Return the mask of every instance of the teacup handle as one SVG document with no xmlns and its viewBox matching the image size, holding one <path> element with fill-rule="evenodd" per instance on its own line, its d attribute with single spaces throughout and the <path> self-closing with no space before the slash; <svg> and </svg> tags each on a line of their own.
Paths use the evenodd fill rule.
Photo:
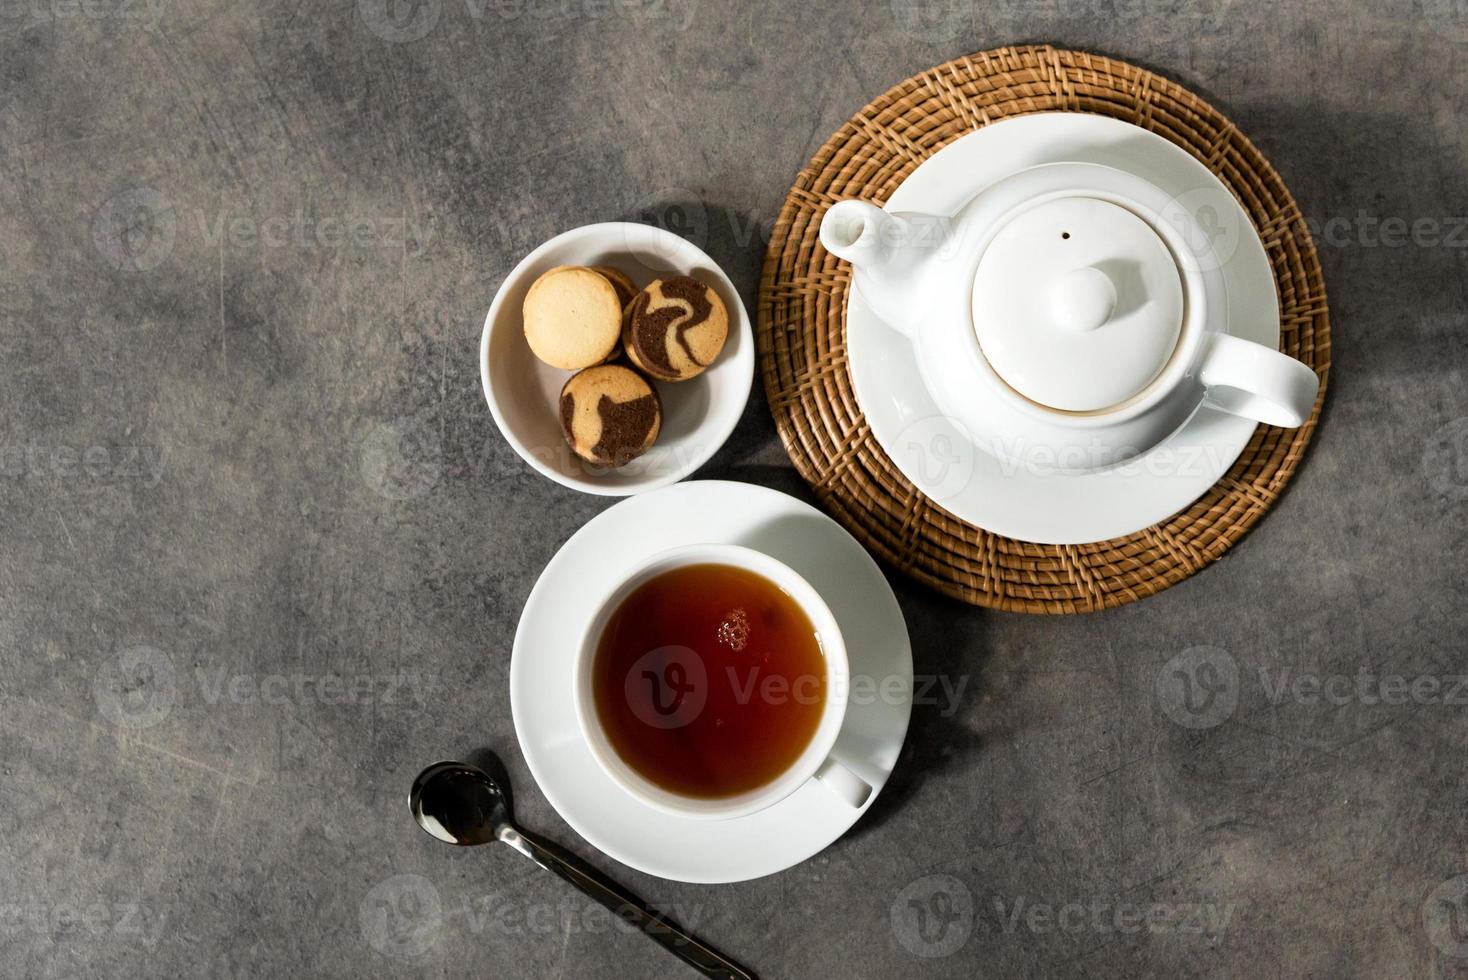
<svg viewBox="0 0 1468 980">
<path fill-rule="evenodd" d="M 815 775 L 817 779 L 851 807 L 858 808 L 864 805 L 872 793 L 872 786 L 833 756 L 828 758 Z"/>
<path fill-rule="evenodd" d="M 1309 416 L 1319 389 L 1319 378 L 1309 366 L 1275 349 L 1226 334 L 1215 334 L 1201 370 L 1200 379 L 1207 389 L 1207 404 L 1228 413 L 1271 425 L 1289 428 L 1300 427 Z"/>
</svg>

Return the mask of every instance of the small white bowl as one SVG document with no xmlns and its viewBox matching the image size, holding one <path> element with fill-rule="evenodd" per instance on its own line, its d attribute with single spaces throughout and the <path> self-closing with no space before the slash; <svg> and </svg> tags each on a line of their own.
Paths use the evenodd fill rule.
<svg viewBox="0 0 1468 980">
<path fill-rule="evenodd" d="M 480 348 L 481 379 L 486 399 L 502 435 L 531 466 L 560 484 L 595 495 L 625 496 L 672 484 L 695 471 L 723 445 L 742 415 L 752 383 L 754 356 L 752 329 L 745 308 L 731 281 L 704 251 L 677 235 L 649 225 L 611 222 L 580 227 L 559 235 L 530 252 L 504 279 L 486 316 Z M 659 276 L 685 273 L 712 286 L 724 302 L 729 315 L 729 335 L 724 349 L 710 368 L 692 380 L 675 383 L 654 382 L 663 406 L 662 428 L 656 443 L 646 454 L 617 469 L 603 468 L 582 460 L 569 449 L 559 425 L 559 394 L 570 373 L 548 366 L 534 357 L 523 337 L 522 302 L 532 283 L 547 270 L 560 265 L 609 266 L 625 272 L 640 289 Z"/>
</svg>

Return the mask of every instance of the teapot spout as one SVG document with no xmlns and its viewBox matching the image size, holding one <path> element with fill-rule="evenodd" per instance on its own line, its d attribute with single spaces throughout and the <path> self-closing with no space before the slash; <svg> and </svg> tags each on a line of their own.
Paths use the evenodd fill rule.
<svg viewBox="0 0 1468 980">
<path fill-rule="evenodd" d="M 891 245 L 905 237 L 907 222 L 867 202 L 858 200 L 846 200 L 831 206 L 823 217 L 819 239 L 828 252 L 858 267 L 885 260 Z"/>
<path fill-rule="evenodd" d="M 931 293 L 921 282 L 925 260 L 933 257 L 934 245 L 938 239 L 933 233 L 943 230 L 928 227 L 935 219 L 916 214 L 900 215 L 890 213 L 865 201 L 847 200 L 831 206 L 824 215 L 820 230 L 820 241 L 828 252 L 850 263 L 853 268 L 853 283 L 864 299 L 883 320 L 910 336 L 931 298 Z"/>
</svg>

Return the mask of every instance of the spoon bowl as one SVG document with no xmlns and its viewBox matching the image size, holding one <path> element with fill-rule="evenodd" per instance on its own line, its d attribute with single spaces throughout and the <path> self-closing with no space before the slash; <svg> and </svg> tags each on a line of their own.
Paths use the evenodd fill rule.
<svg viewBox="0 0 1468 980">
<path fill-rule="evenodd" d="M 507 774 L 497 758 L 488 755 L 484 761 L 499 774 L 499 779 L 471 763 L 447 761 L 428 766 L 414 779 L 409 796 L 410 809 L 418 825 L 435 839 L 459 846 L 474 846 L 495 841 L 503 842 L 591 897 L 626 922 L 636 924 L 643 932 L 704 976 L 724 980 L 749 980 L 751 974 L 687 933 L 685 929 L 579 857 L 556 844 L 520 829 L 514 824 L 510 784 Z"/>
<path fill-rule="evenodd" d="M 496 780 L 483 770 L 465 763 L 441 762 L 428 767 L 416 778 L 410 791 L 410 806 L 415 819 L 426 832 L 444 842 L 461 846 L 473 846 L 498 840 L 502 830 L 513 827 L 512 802 Z"/>
</svg>

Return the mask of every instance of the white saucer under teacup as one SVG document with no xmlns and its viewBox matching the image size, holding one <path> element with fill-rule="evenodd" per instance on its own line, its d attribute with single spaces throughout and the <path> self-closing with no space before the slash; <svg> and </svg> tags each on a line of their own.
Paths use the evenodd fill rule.
<svg viewBox="0 0 1468 980">
<path fill-rule="evenodd" d="M 931 499 L 961 519 L 995 533 L 1044 544 L 1078 544 L 1131 534 L 1179 512 L 1203 494 L 1229 469 L 1252 435 L 1257 422 L 1204 405 L 1168 438 L 1121 465 L 1078 472 L 1044 444 L 1007 458 L 982 446 L 981 438 L 933 396 L 909 338 L 879 318 L 857 289 L 848 293 L 846 340 L 856 398 L 875 437 L 905 476 Z M 1162 196 L 1193 233 L 1205 233 L 1210 276 L 1215 277 L 1210 304 L 1227 311 L 1227 335 L 1275 351 L 1279 340 L 1279 309 L 1272 272 L 1257 233 L 1228 189 L 1191 154 L 1163 138 L 1113 118 L 1079 113 L 1044 113 L 1003 120 L 965 136 L 924 162 L 885 203 L 886 211 L 955 216 L 978 192 L 1028 169 L 1065 163 L 1080 171 L 1097 165 L 1130 175 Z"/>
<path fill-rule="evenodd" d="M 775 490 L 739 483 L 700 480 L 630 497 L 594 518 L 572 536 L 545 569 L 527 601 L 516 636 L 511 667 L 511 701 L 517 737 L 532 774 L 549 801 L 573 829 L 609 856 L 647 873 L 675 880 L 705 883 L 737 881 L 772 874 L 821 852 L 850 828 L 882 790 L 899 755 L 907 729 L 912 697 L 912 664 L 908 633 L 891 588 L 870 555 L 844 530 L 816 509 Z M 787 566 L 820 595 L 843 636 L 851 682 L 845 714 L 830 753 L 873 790 L 863 805 L 855 807 L 818 779 L 808 779 L 776 803 L 748 815 L 715 820 L 678 814 L 646 803 L 611 779 L 584 738 L 572 691 L 583 637 L 608 596 L 653 556 L 687 545 L 738 545 L 764 554 Z"/>
</svg>

